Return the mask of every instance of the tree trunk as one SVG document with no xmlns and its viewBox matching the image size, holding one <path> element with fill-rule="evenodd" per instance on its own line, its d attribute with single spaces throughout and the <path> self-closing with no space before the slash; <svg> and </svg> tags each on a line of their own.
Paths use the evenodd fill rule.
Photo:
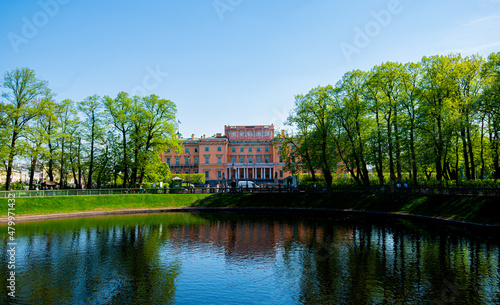
<svg viewBox="0 0 500 305">
<path fill-rule="evenodd" d="M 470 158 L 470 163 L 471 179 L 474 180 L 476 179 L 476 171 L 474 159 L 474 155 L 471 137 L 470 127 L 468 125 L 466 129 L 466 133 L 467 139 L 469 152 Z"/>
<path fill-rule="evenodd" d="M 30 174 L 29 183 L 29 188 L 30 190 L 33 189 L 33 185 L 34 175 L 36 169 L 36 165 L 37 159 L 35 156 L 35 158 L 31 158 L 30 169 L 31 170 Z"/>
<path fill-rule="evenodd" d="M 123 165 L 124 171 L 122 187 L 125 188 L 127 187 L 128 175 L 128 168 L 127 149 L 126 136 L 126 132 L 123 128 L 122 130 L 122 134 L 123 148 Z"/>
<path fill-rule="evenodd" d="M 465 128 L 462 128 L 460 132 L 463 149 L 463 155 L 465 168 L 465 172 L 467 180 L 469 180 L 471 179 L 470 175 L 469 158 L 468 160 L 469 155 L 467 151 L 467 146 L 465 132 Z"/>
<path fill-rule="evenodd" d="M 65 142 L 66 141 L 62 140 L 61 145 L 61 152 L 60 169 L 60 183 L 59 181 L 60 188 L 64 188 L 67 186 L 63 184 L 64 168 L 64 146 Z"/>
</svg>

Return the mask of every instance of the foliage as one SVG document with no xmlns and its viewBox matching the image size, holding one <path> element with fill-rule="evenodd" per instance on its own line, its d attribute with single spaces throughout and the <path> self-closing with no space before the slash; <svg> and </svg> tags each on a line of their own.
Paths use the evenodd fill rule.
<svg viewBox="0 0 500 305">
<path fill-rule="evenodd" d="M 39 110 L 40 108 L 36 105 L 40 96 L 48 92 L 47 83 L 36 78 L 34 70 L 27 68 L 18 68 L 4 74 L 3 87 L 9 90 L 7 92 L 3 92 L 2 96 L 6 103 L 1 102 L 0 106 L 1 115 L 0 123 L 2 124 L 0 134 L 0 159 L 6 166 L 6 183 L 5 188 L 10 191 L 10 183 L 14 160 L 17 157 L 22 157 L 27 153 L 22 142 L 24 138 L 24 134 L 28 125 L 40 115 Z"/>
<path fill-rule="evenodd" d="M 278 135 L 275 142 L 281 146 L 280 157 L 292 173 L 306 169 L 311 172 L 321 169 L 327 185 L 345 185 L 353 182 L 357 185 L 407 183 L 412 184 L 455 185 L 491 185 L 491 183 L 474 181 L 500 178 L 500 81 L 500 53 L 492 53 L 486 61 L 478 55 L 465 56 L 454 54 L 424 57 L 420 62 L 403 64 L 388 62 L 375 66 L 368 72 L 357 70 L 347 72 L 334 86 L 329 85 L 312 88 L 307 95 L 296 95 L 294 107 L 285 124 L 293 128 L 285 136 Z M 349 172 L 349 179 L 335 177 L 336 172 Z M 302 183 L 314 184 L 317 178 L 313 175 Z"/>
<path fill-rule="evenodd" d="M 179 177 L 179 178 L 183 179 L 184 182 L 182 183 L 188 183 L 188 181 L 191 181 L 192 184 L 205 184 L 205 175 L 203 174 L 172 174 L 171 177 L 171 179 L 175 177 Z"/>
</svg>

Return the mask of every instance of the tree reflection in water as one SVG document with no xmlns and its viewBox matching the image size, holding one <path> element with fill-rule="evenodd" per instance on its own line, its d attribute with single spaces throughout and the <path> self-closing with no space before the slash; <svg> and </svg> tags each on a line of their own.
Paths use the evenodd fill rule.
<svg viewBox="0 0 500 305">
<path fill-rule="evenodd" d="M 253 214 L 221 213 L 175 213 L 74 219 L 18 224 L 16 232 L 18 244 L 16 258 L 16 290 L 18 303 L 127 304 L 131 303 L 148 304 L 192 303 L 215 304 L 231 303 L 278 304 L 500 304 L 499 273 L 499 249 L 497 241 L 480 234 L 443 225 L 412 222 L 404 220 L 346 216 L 282 215 L 253 212 Z M 0 279 L 3 291 L 0 302 L 8 304 L 6 276 Z M 1 271 L 7 275 L 7 256 L 2 256 Z M 4 236 L 2 251 L 6 251 L 8 237 Z"/>
</svg>

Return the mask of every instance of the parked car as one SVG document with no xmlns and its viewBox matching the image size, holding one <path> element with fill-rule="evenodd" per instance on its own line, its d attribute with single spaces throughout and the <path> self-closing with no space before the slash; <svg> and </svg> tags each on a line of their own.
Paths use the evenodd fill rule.
<svg viewBox="0 0 500 305">
<path fill-rule="evenodd" d="M 255 183 L 252 181 L 239 181 L 238 183 L 238 187 L 241 188 L 259 188 L 259 186 Z"/>
</svg>

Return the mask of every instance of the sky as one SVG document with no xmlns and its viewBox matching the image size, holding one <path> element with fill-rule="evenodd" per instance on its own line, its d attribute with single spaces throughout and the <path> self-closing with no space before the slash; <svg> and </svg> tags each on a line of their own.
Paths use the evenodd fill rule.
<svg viewBox="0 0 500 305">
<path fill-rule="evenodd" d="M 87 1 L 65 0 L 15 1 L 0 0 L 0 74 L 23 66 L 34 69 L 38 78 L 47 81 L 59 100 L 68 98 L 77 102 L 94 95 L 115 97 L 121 90 L 135 96 L 155 94 L 176 104 L 180 132 L 186 137 L 224 133 L 224 125 L 273 125 L 281 130 L 292 108 L 296 95 L 306 93 L 314 87 L 337 83 L 345 72 L 357 69 L 366 70 L 385 62 L 415 62 L 426 56 L 460 53 L 464 55 L 478 54 L 485 57 L 500 50 L 500 0 L 382 0 L 333 1 L 329 0 L 215 0 Z"/>
</svg>

